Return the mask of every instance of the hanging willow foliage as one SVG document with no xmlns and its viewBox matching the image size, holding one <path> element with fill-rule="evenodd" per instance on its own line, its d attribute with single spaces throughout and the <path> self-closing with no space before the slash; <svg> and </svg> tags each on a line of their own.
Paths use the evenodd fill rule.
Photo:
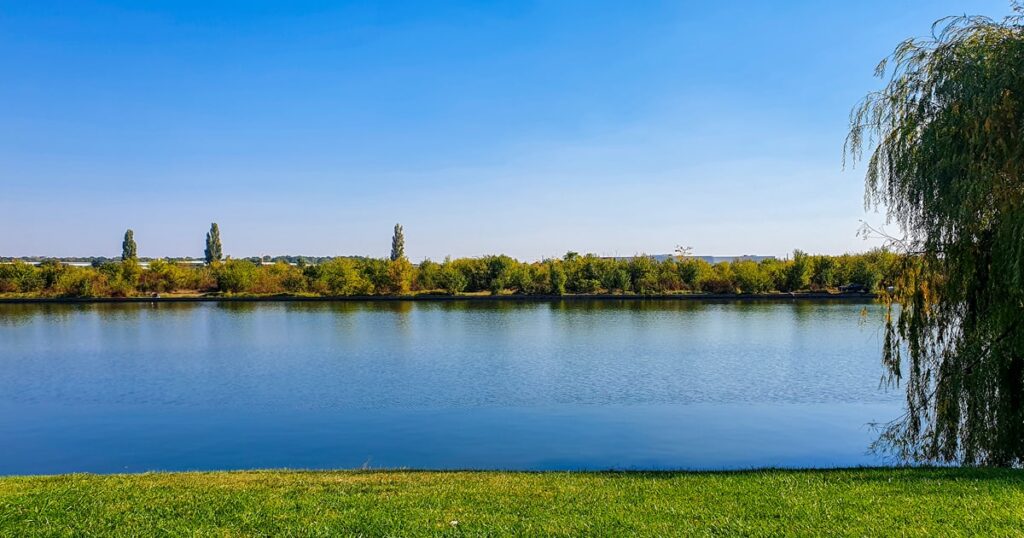
<svg viewBox="0 0 1024 538">
<path fill-rule="evenodd" d="M 856 162 L 868 148 L 865 204 L 870 208 L 884 207 L 889 220 L 903 228 L 907 237 L 894 243 L 909 255 L 894 292 L 886 296 L 887 318 L 883 359 L 889 384 L 905 386 L 908 411 L 902 418 L 887 425 L 875 445 L 906 460 L 1007 466 L 1024 464 L 1024 177 L 1024 11 L 1020 3 L 1013 3 L 1013 15 L 999 21 L 983 17 L 956 17 L 937 21 L 929 38 L 904 40 L 875 72 L 887 81 L 883 90 L 869 94 L 852 112 L 846 154 Z"/>
</svg>

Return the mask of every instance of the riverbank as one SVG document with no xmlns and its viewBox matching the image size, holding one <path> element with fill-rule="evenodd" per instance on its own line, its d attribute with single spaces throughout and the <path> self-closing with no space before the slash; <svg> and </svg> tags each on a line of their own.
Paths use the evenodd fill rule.
<svg viewBox="0 0 1024 538">
<path fill-rule="evenodd" d="M 454 535 L 641 536 L 690 535 L 1020 535 L 1024 508 L 1024 470 L 875 468 L 869 469 L 687 473 L 662 472 L 552 473 L 374 471 L 309 472 L 275 471 L 114 475 L 74 475 L 0 478 L 0 536 L 82 535 L 97 536 L 263 535 L 326 536 L 349 535 L 384 536 Z"/>
<path fill-rule="evenodd" d="M 869 293 L 846 293 L 809 292 L 803 293 L 727 294 L 574 294 L 562 295 L 482 294 L 454 294 L 365 295 L 331 296 L 291 295 L 250 295 L 228 294 L 165 295 L 122 297 L 70 297 L 0 296 L 0 304 L 95 303 L 146 303 L 201 302 L 382 302 L 409 301 L 537 301 L 541 302 L 560 301 L 670 300 L 707 302 L 734 301 L 862 301 L 872 300 L 877 296 Z"/>
</svg>

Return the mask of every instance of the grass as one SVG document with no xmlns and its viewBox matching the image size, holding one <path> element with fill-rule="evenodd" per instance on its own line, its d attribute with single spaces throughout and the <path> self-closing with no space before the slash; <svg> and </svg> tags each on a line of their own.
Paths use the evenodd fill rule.
<svg viewBox="0 0 1024 538">
<path fill-rule="evenodd" d="M 523 535 L 532 536 L 807 535 L 942 536 L 975 535 L 1024 536 L 1024 472 L 1015 470 L 882 468 L 870 469 L 791 471 L 776 470 L 710 473 L 545 473 L 372 471 L 310 472 L 274 471 L 115 475 L 74 475 L 0 478 L 0 536 L 450 536 Z"/>
</svg>

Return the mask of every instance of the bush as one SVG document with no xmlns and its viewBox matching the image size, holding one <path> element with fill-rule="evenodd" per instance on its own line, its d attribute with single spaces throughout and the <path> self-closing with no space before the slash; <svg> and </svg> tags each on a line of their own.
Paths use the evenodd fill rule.
<svg viewBox="0 0 1024 538">
<path fill-rule="evenodd" d="M 735 283 L 741 293 L 765 293 L 772 290 L 773 282 L 769 272 L 764 267 L 753 261 L 747 260 L 741 260 L 732 264 L 732 268 L 735 275 Z"/>
<path fill-rule="evenodd" d="M 6 263 L 0 264 L 0 293 L 28 293 L 41 291 L 44 287 L 44 280 L 41 273 L 35 266 L 17 261 L 10 263 Z"/>
<path fill-rule="evenodd" d="M 255 280 L 257 268 L 251 261 L 245 260 L 234 260 L 230 259 L 225 262 L 216 266 L 214 270 L 217 285 L 217 289 L 222 292 L 233 293 L 240 293 L 248 291 L 251 289 Z"/>
<path fill-rule="evenodd" d="M 552 261 L 548 263 L 550 279 L 550 288 L 549 293 L 556 295 L 563 295 L 566 291 L 566 284 L 567 278 L 562 264 L 557 261 Z"/>
<path fill-rule="evenodd" d="M 161 293 L 176 290 L 182 287 L 183 281 L 180 274 L 181 272 L 177 267 L 163 260 L 155 260 L 149 264 L 149 266 L 141 275 L 139 281 L 139 288 L 143 291 Z"/>
<path fill-rule="evenodd" d="M 387 263 L 387 277 L 386 285 L 377 293 L 392 294 L 406 294 L 410 291 L 414 275 L 414 269 L 411 263 L 404 256 Z"/>
<path fill-rule="evenodd" d="M 711 265 L 707 262 L 701 259 L 687 258 L 676 264 L 677 271 L 685 288 L 694 291 L 699 291 L 703 289 L 703 283 L 713 276 L 713 270 Z"/>
<path fill-rule="evenodd" d="M 85 298 L 108 295 L 105 277 L 94 269 L 90 268 L 66 267 L 60 271 L 52 288 L 54 295 L 61 297 L 68 297 Z"/>
<path fill-rule="evenodd" d="M 659 285 L 657 262 L 649 256 L 645 255 L 639 255 L 632 258 L 628 264 L 632 288 L 636 293 L 643 294 L 649 294 L 661 291 Z"/>
<path fill-rule="evenodd" d="M 823 290 L 836 287 L 839 285 L 836 278 L 837 268 L 837 264 L 835 258 L 828 256 L 816 256 L 814 258 L 811 279 L 811 288 L 819 290 Z"/>
<path fill-rule="evenodd" d="M 322 294 L 338 296 L 353 295 L 367 295 L 372 293 L 372 283 L 365 277 L 355 261 L 348 258 L 336 258 L 316 266 L 310 266 L 317 268 L 311 272 L 307 267 L 307 274 L 314 274 L 316 279 L 314 289 Z"/>
<path fill-rule="evenodd" d="M 440 264 L 435 263 L 428 259 L 420 263 L 416 270 L 415 285 L 417 290 L 434 290 L 440 288 L 440 278 L 441 268 Z"/>
<path fill-rule="evenodd" d="M 463 271 L 453 264 L 451 260 L 446 259 L 439 272 L 439 279 L 438 283 L 440 287 L 450 294 L 454 294 L 459 293 L 466 289 L 468 282 L 467 278 Z"/>
</svg>

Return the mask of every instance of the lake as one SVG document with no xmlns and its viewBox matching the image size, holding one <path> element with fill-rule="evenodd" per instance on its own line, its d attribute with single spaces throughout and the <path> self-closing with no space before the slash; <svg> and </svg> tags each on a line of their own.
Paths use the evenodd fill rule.
<svg viewBox="0 0 1024 538">
<path fill-rule="evenodd" d="M 880 388 L 881 318 L 877 304 L 843 302 L 701 302 L 662 300 L 586 301 L 318 302 L 0 305 L 0 474 L 212 469 L 402 467 L 440 469 L 727 469 L 769 466 L 822 467 L 885 464 L 866 449 L 876 435 L 867 424 L 896 418 L 903 410 L 902 393 Z"/>
</svg>

